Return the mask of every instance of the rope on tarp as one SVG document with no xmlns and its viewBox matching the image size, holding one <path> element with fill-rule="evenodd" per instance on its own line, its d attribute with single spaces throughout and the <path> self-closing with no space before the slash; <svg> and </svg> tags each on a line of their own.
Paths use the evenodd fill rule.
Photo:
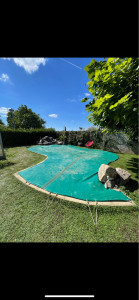
<svg viewBox="0 0 139 300">
<path fill-rule="evenodd" d="M 95 226 L 96 228 L 97 226 L 98 220 L 97 207 L 97 200 L 96 203 L 96 222 L 94 221 L 94 217 L 93 217 L 91 209 L 89 203 L 89 201 L 87 201 L 87 203 L 91 216 L 92 219 Z"/>
<path fill-rule="evenodd" d="M 71 163 L 60 172 L 50 180 L 42 186 L 43 189 L 47 187 L 47 186 L 53 182 L 61 175 L 69 168 L 83 156 L 85 155 L 82 155 L 78 157 Z"/>
<path fill-rule="evenodd" d="M 91 217 L 93 221 L 94 225 L 96 225 L 94 219 L 89 205 L 89 201 L 87 201 L 87 203 L 91 216 Z"/>
</svg>

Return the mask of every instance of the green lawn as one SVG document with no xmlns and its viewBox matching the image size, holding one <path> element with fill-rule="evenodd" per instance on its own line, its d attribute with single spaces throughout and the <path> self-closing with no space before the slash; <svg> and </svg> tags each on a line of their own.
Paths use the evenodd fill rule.
<svg viewBox="0 0 139 300">
<path fill-rule="evenodd" d="M 9 148 L 5 150 L 7 161 L 0 161 L 0 242 L 138 242 L 138 206 L 132 207 L 106 207 L 98 206 L 98 223 L 97 229 L 96 231 L 89 211 L 88 206 L 70 202 L 50 197 L 46 194 L 40 192 L 25 185 L 13 176 L 14 173 L 40 162 L 44 160 L 44 156 L 28 151 L 26 147 L 17 147 L 13 148 Z M 124 168 L 132 174 L 132 178 L 126 187 L 122 187 L 123 191 L 134 200 L 136 204 L 138 203 L 137 188 L 138 188 L 137 177 L 138 172 L 137 163 L 138 156 L 130 154 L 119 154 L 119 159 L 111 164 L 111 166 Z M 91 207 L 91 209 L 94 217 L 95 215 L 95 208 Z"/>
</svg>

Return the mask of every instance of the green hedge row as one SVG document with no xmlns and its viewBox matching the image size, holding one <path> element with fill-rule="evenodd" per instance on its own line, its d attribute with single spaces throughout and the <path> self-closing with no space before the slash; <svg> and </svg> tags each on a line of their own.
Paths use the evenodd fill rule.
<svg viewBox="0 0 139 300">
<path fill-rule="evenodd" d="M 47 135 L 48 136 L 50 136 L 54 138 L 57 138 L 58 135 L 56 131 L 52 128 L 47 128 L 49 129 L 39 129 L 25 130 L 19 129 L 21 130 L 5 129 L 0 129 L 1 134 L 2 136 L 3 146 L 5 147 L 24 146 L 31 145 L 35 145 L 36 143 L 39 139 L 41 136 L 41 138 Z"/>
</svg>

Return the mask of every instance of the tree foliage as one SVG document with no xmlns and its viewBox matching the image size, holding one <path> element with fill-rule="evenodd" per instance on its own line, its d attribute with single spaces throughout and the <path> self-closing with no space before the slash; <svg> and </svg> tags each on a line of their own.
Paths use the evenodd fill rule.
<svg viewBox="0 0 139 300">
<path fill-rule="evenodd" d="M 25 105 L 21 105 L 18 109 L 14 111 L 13 116 L 11 111 L 9 111 L 7 115 L 7 119 L 8 127 L 10 128 L 14 128 L 14 124 L 15 122 L 15 127 L 16 129 L 20 128 L 25 129 L 31 129 L 44 128 L 44 124 L 47 123 L 41 118 L 40 118 L 39 114 L 37 114 L 34 112 L 29 108 Z M 14 120 L 13 122 L 13 118 L 14 116 Z"/>
<path fill-rule="evenodd" d="M 0 125 L 4 125 L 3 121 L 0 119 Z"/>
<path fill-rule="evenodd" d="M 6 126 L 5 125 L 1 118 L 0 119 L 0 127 L 2 126 Z"/>
<path fill-rule="evenodd" d="M 89 99 L 89 103 L 85 105 L 86 109 L 89 113 L 88 120 L 95 125 L 99 125 L 107 133 L 111 131 L 118 130 L 123 130 L 134 138 L 136 138 L 138 134 L 138 117 L 137 119 L 138 111 L 138 58 L 108 58 L 108 60 L 100 61 L 99 62 L 94 59 L 83 69 L 85 69 L 90 80 L 87 83 L 88 87 L 88 91 L 92 94 L 93 98 L 91 100 L 87 97 L 81 100 L 86 103 Z"/>
</svg>

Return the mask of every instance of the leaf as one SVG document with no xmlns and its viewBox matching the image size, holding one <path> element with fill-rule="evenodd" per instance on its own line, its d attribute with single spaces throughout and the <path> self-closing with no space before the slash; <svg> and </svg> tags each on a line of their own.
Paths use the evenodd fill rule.
<svg viewBox="0 0 139 300">
<path fill-rule="evenodd" d="M 110 106 L 110 110 L 118 106 L 119 105 L 120 105 L 124 103 L 129 100 L 130 96 L 132 93 L 131 91 L 130 93 L 129 93 L 123 97 L 117 102 L 113 105 Z"/>
<path fill-rule="evenodd" d="M 94 83 L 93 81 L 89 81 L 88 83 L 87 81 L 87 85 L 89 85 L 89 87 L 93 87 Z"/>
<path fill-rule="evenodd" d="M 103 77 L 103 82 L 108 81 L 106 80 L 110 79 L 110 74 L 106 74 L 104 78 Z"/>
<path fill-rule="evenodd" d="M 92 64 L 92 65 L 96 63 L 96 60 L 94 59 L 92 59 L 90 64 Z"/>
<path fill-rule="evenodd" d="M 109 94 L 107 93 L 104 97 L 105 99 L 109 99 L 114 96 L 113 94 Z"/>
<path fill-rule="evenodd" d="M 114 58 L 108 58 L 107 63 L 109 63 L 114 62 Z"/>
<path fill-rule="evenodd" d="M 96 70 L 95 72 L 95 76 L 94 81 L 98 81 L 99 76 L 101 73 L 101 71 L 100 70 Z"/>
<path fill-rule="evenodd" d="M 82 99 L 81 102 L 86 102 L 89 98 L 86 97 Z"/>
</svg>

